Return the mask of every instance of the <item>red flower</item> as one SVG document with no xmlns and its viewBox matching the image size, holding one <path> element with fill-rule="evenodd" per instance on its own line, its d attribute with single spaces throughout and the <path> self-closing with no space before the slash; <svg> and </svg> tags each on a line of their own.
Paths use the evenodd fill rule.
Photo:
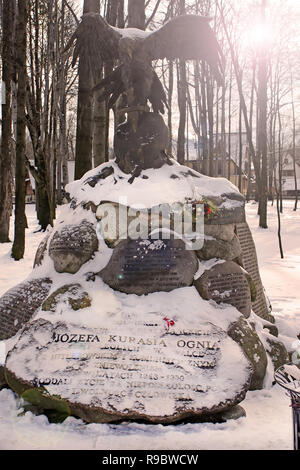
<svg viewBox="0 0 300 470">
<path fill-rule="evenodd" d="M 166 326 L 167 330 L 170 326 L 174 326 L 175 325 L 175 321 L 166 317 L 165 316 L 164 321 L 165 321 L 167 325 Z"/>
</svg>

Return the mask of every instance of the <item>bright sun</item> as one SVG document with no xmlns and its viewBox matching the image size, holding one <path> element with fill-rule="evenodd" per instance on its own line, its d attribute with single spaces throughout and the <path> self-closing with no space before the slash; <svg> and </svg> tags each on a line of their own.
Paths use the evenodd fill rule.
<svg viewBox="0 0 300 470">
<path fill-rule="evenodd" d="M 255 23 L 248 28 L 245 32 L 245 37 L 246 35 L 245 41 L 247 45 L 253 48 L 258 48 L 264 46 L 269 46 L 272 42 L 274 38 L 274 32 L 270 26 L 266 24 L 259 23 Z"/>
</svg>

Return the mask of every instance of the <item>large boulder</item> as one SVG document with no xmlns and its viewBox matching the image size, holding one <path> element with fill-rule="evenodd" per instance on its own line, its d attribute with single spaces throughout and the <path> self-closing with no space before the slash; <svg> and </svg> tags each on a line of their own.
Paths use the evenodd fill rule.
<svg viewBox="0 0 300 470">
<path fill-rule="evenodd" d="M 98 240 L 96 231 L 92 223 L 85 220 L 77 225 L 63 225 L 60 230 L 56 231 L 49 244 L 49 253 L 54 263 L 55 269 L 58 273 L 68 273 L 73 274 L 77 273 L 82 266 L 93 257 L 98 248 Z"/>
<path fill-rule="evenodd" d="M 179 324 L 170 331 L 165 331 L 163 316 L 157 312 L 150 321 L 146 316 L 144 324 L 136 320 L 106 328 L 73 327 L 64 323 L 53 324 L 42 319 L 36 320 L 26 327 L 14 348 L 9 352 L 5 366 L 7 382 L 11 388 L 33 404 L 38 404 L 54 410 L 60 409 L 89 422 L 111 422 L 123 420 L 142 420 L 153 423 L 170 423 L 191 417 L 206 420 L 233 407 L 243 400 L 248 389 L 252 372 L 251 365 L 238 345 L 228 337 L 224 331 L 210 323 L 198 322 L 191 326 Z"/>
<path fill-rule="evenodd" d="M 5 372 L 4 367 L 0 365 L 0 391 L 7 386 L 5 376 Z"/>
<path fill-rule="evenodd" d="M 223 303 L 230 304 L 237 308 L 247 319 L 250 315 L 251 311 L 251 292 L 248 280 L 244 270 L 235 263 L 231 261 L 217 264 L 210 269 L 205 271 L 199 278 L 194 281 L 194 285 L 203 299 L 207 300 L 211 299 L 218 303 Z"/>
<path fill-rule="evenodd" d="M 160 118 L 146 112 L 137 124 L 137 133 L 133 139 L 126 134 L 128 127 L 120 125 L 116 138 L 116 159 L 94 169 L 67 187 L 69 205 L 64 207 L 54 228 L 41 243 L 36 254 L 34 274 L 43 273 L 44 278 L 33 280 L 0 299 L 0 339 L 19 333 L 7 357 L 4 377 L 0 367 L 0 388 L 5 382 L 28 402 L 41 408 L 79 417 L 88 422 L 112 422 L 126 419 L 160 423 L 170 423 L 186 419 L 216 422 L 244 415 L 243 410 L 235 406 L 243 400 L 248 389 L 260 389 L 263 385 L 267 364 L 266 348 L 276 366 L 286 359 L 284 348 L 268 332 L 278 333 L 272 321 L 259 319 L 259 329 L 249 323 L 256 294 L 262 300 L 256 278 L 246 272 L 248 235 L 243 239 L 240 228 L 245 229 L 245 199 L 227 179 L 204 176 L 168 158 L 162 150 L 167 134 Z M 116 234 L 102 238 L 106 221 L 102 209 L 107 203 L 112 210 L 112 220 L 117 222 Z M 188 233 L 182 218 L 182 209 L 200 235 Z M 144 232 L 132 237 L 141 222 L 135 210 L 143 213 Z M 125 224 L 119 224 L 123 213 L 127 215 Z M 161 211 L 154 222 L 152 213 Z M 199 222 L 198 213 L 206 215 Z M 134 141 L 139 131 L 141 140 Z"/>
<path fill-rule="evenodd" d="M 235 235 L 235 224 L 212 225 L 205 223 L 204 228 L 204 232 L 206 236 L 225 241 L 226 242 L 231 242 L 233 239 Z"/>
<path fill-rule="evenodd" d="M 236 224 L 236 231 L 242 250 L 242 255 L 241 255 L 243 266 L 251 277 L 255 285 L 256 291 L 256 298 L 252 304 L 252 308 L 256 315 L 271 323 L 275 324 L 275 319 L 271 313 L 271 308 L 267 300 L 260 276 L 255 244 L 249 226 L 246 222 Z"/>
<path fill-rule="evenodd" d="M 284 344 L 281 342 L 275 337 L 268 337 L 266 340 L 268 345 L 267 350 L 271 358 L 274 368 L 274 370 L 276 370 L 283 365 L 289 362 L 289 355 Z"/>
<path fill-rule="evenodd" d="M 42 311 L 50 311 L 55 312 L 59 304 L 61 304 L 63 309 L 64 306 L 72 309 L 75 311 L 83 309 L 91 306 L 91 299 L 87 292 L 84 291 L 80 284 L 72 284 L 70 285 L 66 285 L 58 289 L 54 292 L 43 302 L 42 307 Z"/>
<path fill-rule="evenodd" d="M 34 263 L 34 268 L 40 266 L 42 263 L 47 250 L 48 241 L 50 236 L 50 233 L 48 233 L 44 238 L 39 245 L 38 249 L 35 256 Z"/>
<path fill-rule="evenodd" d="M 229 328 L 227 334 L 240 345 L 252 365 L 254 372 L 251 381 L 250 390 L 258 390 L 263 388 L 263 385 L 267 367 L 267 355 L 264 347 L 255 330 L 247 321 L 243 316 L 238 321 L 233 323 Z"/>
<path fill-rule="evenodd" d="M 215 258 L 223 259 L 227 261 L 231 261 L 236 259 L 240 257 L 242 252 L 240 244 L 238 239 L 235 234 L 231 241 L 227 241 L 220 239 L 216 239 L 212 237 L 208 238 L 206 236 L 202 250 L 197 250 L 197 255 L 200 260 L 207 260 Z"/>
<path fill-rule="evenodd" d="M 114 250 L 112 257 L 107 265 L 99 274 L 103 281 L 116 290 L 130 294 L 145 295 L 153 292 L 164 291 L 169 291 L 183 287 L 191 286 L 193 282 L 194 276 L 198 268 L 198 263 L 196 255 L 193 251 L 186 250 L 185 244 L 181 239 L 159 240 L 139 240 L 126 240 L 120 243 Z"/>
<path fill-rule="evenodd" d="M 34 279 L 20 284 L 6 292 L 0 299 L 0 340 L 5 340 L 15 335 L 32 317 L 40 307 L 47 296 L 53 282 L 48 278 L 43 278 L 41 279 Z"/>
</svg>

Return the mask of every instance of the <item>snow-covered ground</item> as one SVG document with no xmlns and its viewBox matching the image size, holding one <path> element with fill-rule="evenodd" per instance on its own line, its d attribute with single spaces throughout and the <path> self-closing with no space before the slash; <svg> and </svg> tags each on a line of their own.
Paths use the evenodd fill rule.
<svg viewBox="0 0 300 470">
<path fill-rule="evenodd" d="M 53 450 L 72 449 L 114 450 L 118 449 L 169 450 L 218 450 L 222 449 L 243 450 L 287 450 L 293 448 L 292 431 L 292 415 L 289 398 L 280 387 L 275 386 L 261 391 L 249 392 L 242 404 L 248 416 L 222 424 L 185 424 L 164 426 L 132 423 L 114 424 L 85 424 L 80 420 L 69 418 L 62 424 L 49 424 L 45 416 L 34 416 L 30 411 L 19 417 L 22 410 L 21 405 L 13 393 L 7 389 L 0 392 L 0 449 L 49 449 Z M 257 204 L 247 203 L 247 219 L 251 227 L 256 244 L 262 280 L 273 307 L 273 313 L 280 331 L 280 338 L 292 350 L 300 349 L 300 343 L 297 339 L 300 329 L 300 257 L 298 242 L 300 230 L 300 209 L 295 213 L 293 209 L 293 201 L 285 201 L 282 219 L 282 233 L 285 258 L 281 260 L 279 252 L 277 234 L 277 218 L 275 206 L 269 208 L 269 230 L 258 229 Z M 26 238 L 26 251 L 24 259 L 16 263 L 10 257 L 11 244 L 0 245 L 0 295 L 26 278 L 31 271 L 35 252 L 44 234 L 34 233 L 38 228 L 33 206 L 29 205 L 27 211 L 29 227 Z"/>
</svg>

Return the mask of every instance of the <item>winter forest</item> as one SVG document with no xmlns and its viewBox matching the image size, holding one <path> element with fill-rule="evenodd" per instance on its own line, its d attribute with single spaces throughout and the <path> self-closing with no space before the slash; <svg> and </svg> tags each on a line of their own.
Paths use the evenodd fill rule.
<svg viewBox="0 0 300 470">
<path fill-rule="evenodd" d="M 299 239 L 300 213 L 300 0 L 0 0 L 0 435 L 0 449 L 98 449 L 290 450 L 300 435 L 299 389 L 297 436 L 292 424 L 290 397 L 274 380 L 276 370 L 290 363 L 299 387 L 300 327 L 299 291 L 300 271 Z M 203 205 L 203 245 L 199 248 L 177 248 L 184 241 L 158 239 L 147 246 L 149 215 L 147 211 L 147 236 L 140 238 L 160 268 L 147 278 L 146 262 L 134 239 L 122 237 L 120 225 L 114 237 L 99 237 L 98 227 L 104 225 L 101 205 L 117 205 L 119 195 L 118 223 L 122 208 L 142 204 L 148 212 L 160 204 L 189 203 L 195 220 L 199 204 Z M 143 379 L 142 385 L 128 385 L 120 396 L 131 369 L 102 366 L 107 379 L 96 398 L 86 389 L 80 395 L 58 387 L 44 389 L 37 373 L 57 374 L 55 380 L 68 383 L 70 366 L 50 354 L 52 346 L 66 348 L 62 338 L 79 337 L 78 342 L 101 342 L 107 332 L 111 338 L 103 348 L 108 355 L 109 341 L 122 343 L 138 341 L 149 355 L 144 370 L 136 348 L 138 366 L 128 383 Z M 184 29 L 193 16 L 204 17 L 203 41 L 185 47 L 194 34 Z M 212 347 L 195 342 L 197 323 L 211 327 Z M 29 383 L 30 366 L 35 373 L 33 384 L 41 394 L 36 402 L 19 384 Z M 189 365 L 197 363 L 205 385 L 199 394 Z M 173 272 L 161 254 L 169 243 L 175 254 Z M 125 286 L 129 256 L 141 263 Z M 126 365 L 131 363 L 131 345 L 121 345 L 118 351 Z M 184 383 L 192 390 L 189 399 L 169 392 Z M 181 377 L 172 374 L 172 354 L 183 368 Z M 202 420 L 187 420 L 200 409 L 209 410 Z M 74 353 L 79 362 L 90 345 L 83 344 Z M 216 390 L 211 390 L 207 376 L 216 372 Z M 234 410 L 242 404 L 236 416 L 222 419 L 221 413 Z M 72 379 L 87 366 L 83 361 L 74 371 Z M 102 396 L 110 383 L 115 395 Z M 133 147 L 141 164 L 129 158 Z M 188 408 L 196 395 L 197 411 Z M 215 355 L 212 361 L 204 362 L 204 354 Z M 122 193 L 130 200 L 119 204 Z M 168 31 L 176 43 L 173 51 Z M 238 279 L 237 289 L 228 279 Z M 164 46 L 172 52 L 156 52 Z M 65 331 L 56 327 L 64 320 Z M 151 401 L 156 391 L 161 400 Z M 141 50 L 148 54 L 143 63 Z"/>
<path fill-rule="evenodd" d="M 99 102 L 97 92 L 90 92 L 97 84 L 87 64 L 72 64 L 73 50 L 66 47 L 84 12 L 100 12 L 109 24 L 120 28 L 129 27 L 154 30 L 176 16 L 184 14 L 194 14 L 212 17 L 211 25 L 216 32 L 224 55 L 224 75 L 222 83 L 217 84 L 205 63 L 200 61 L 157 61 L 155 67 L 165 89 L 168 107 L 165 116 L 170 132 L 169 152 L 181 163 L 185 163 L 207 175 L 225 177 L 237 185 L 247 198 L 259 201 L 260 227 L 267 227 L 267 200 L 278 200 L 281 212 L 283 194 L 293 194 L 297 210 L 299 145 L 298 141 L 299 83 L 299 7 L 295 1 L 187 1 L 137 1 L 111 0 L 59 1 L 54 0 L 19 2 L 1 0 L 2 98 L 8 105 L 2 107 L 1 133 L 0 212 L 0 242 L 7 242 L 13 201 L 16 200 L 16 231 L 12 254 L 15 259 L 22 259 L 24 251 L 26 219 L 25 214 L 26 191 L 30 192 L 28 181 L 32 181 L 39 224 L 42 230 L 53 224 L 56 209 L 64 200 L 64 189 L 70 178 L 80 179 L 86 171 L 112 158 L 111 140 L 114 127 L 124 119 L 120 99 L 109 109 L 108 98 Z M 114 65 L 99 68 L 98 82 L 107 75 Z"/>
</svg>

